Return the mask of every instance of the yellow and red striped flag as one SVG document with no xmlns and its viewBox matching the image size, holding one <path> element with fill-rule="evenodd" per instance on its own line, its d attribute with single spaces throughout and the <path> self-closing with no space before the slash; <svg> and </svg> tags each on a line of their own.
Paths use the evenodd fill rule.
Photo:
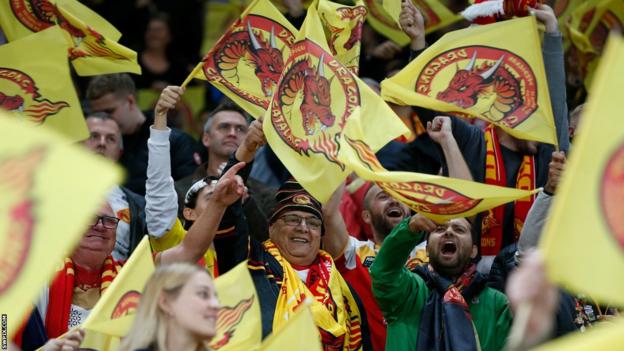
<svg viewBox="0 0 624 351">
<path fill-rule="evenodd" d="M 137 53 L 117 43 L 121 35 L 113 26 L 87 7 L 74 0 L 45 0 L 41 1 L 23 0 L 0 1 L 0 25 L 7 37 L 11 41 L 25 37 L 56 25 L 60 26 L 65 32 L 66 44 L 68 48 L 67 52 L 71 62 L 79 75 L 86 76 L 110 73 L 123 72 L 140 73 L 141 69 L 137 62 Z"/>
<path fill-rule="evenodd" d="M 339 159 L 343 130 L 353 116 L 359 115 L 362 122 L 364 138 L 373 150 L 377 150 L 397 136 L 408 133 L 407 128 L 387 104 L 364 83 L 332 56 L 327 44 L 316 8 L 310 7 L 306 18 L 296 42 L 292 46 L 277 88 L 271 101 L 271 105 L 264 118 L 263 128 L 267 139 L 273 150 L 295 178 L 319 201 L 325 202 L 351 171 Z"/>
<path fill-rule="evenodd" d="M 361 45 L 362 28 L 367 15 L 367 11 L 362 0 L 357 0 L 354 6 L 349 6 L 340 4 L 327 0 L 319 0 L 317 9 L 325 30 L 327 41 L 332 54 L 336 59 L 356 75 L 358 74 Z"/>
<path fill-rule="evenodd" d="M 183 87 L 193 78 L 208 80 L 214 86 L 253 116 L 257 118 L 265 113 L 284 66 L 284 61 L 288 54 L 288 48 L 294 41 L 297 31 L 289 22 L 272 4 L 269 0 L 254 0 L 238 19 L 219 40 L 215 46 L 209 51 L 185 81 Z"/>
<path fill-rule="evenodd" d="M 402 105 L 413 105 L 425 107 L 432 110 L 479 118 L 496 125 L 518 138 L 538 141 L 557 145 L 557 139 L 535 17 L 530 16 L 452 32 L 446 34 L 393 77 L 385 80 L 381 83 L 383 99 Z"/>
<path fill-rule="evenodd" d="M 62 261 L 80 240 L 88 223 L 104 200 L 104 196 L 111 187 L 122 179 L 120 170 L 111 162 L 93 155 L 81 147 L 70 144 L 68 140 L 57 134 L 14 119 L 0 110 L 0 128 L 2 135 L 0 146 L 0 224 L 0 311 L 8 316 L 8 339 L 13 336 L 32 307 L 43 286 L 52 279 L 57 267 L 50 263 Z"/>
<path fill-rule="evenodd" d="M 0 46 L 0 108 L 11 112 L 14 118 L 30 121 L 47 128 L 52 128 L 64 134 L 72 142 L 80 141 L 86 139 L 89 135 L 80 104 L 71 79 L 67 58 L 67 54 L 62 30 L 55 26 L 13 42 Z"/>
<path fill-rule="evenodd" d="M 584 118 L 568 162 L 544 231 L 539 247 L 543 250 L 549 277 L 567 289 L 590 296 L 600 303 L 624 306 L 624 126 L 620 105 L 621 93 L 624 89 L 624 61 L 624 38 L 613 35 L 609 41 L 595 80 L 587 107 L 583 111 Z"/>
</svg>

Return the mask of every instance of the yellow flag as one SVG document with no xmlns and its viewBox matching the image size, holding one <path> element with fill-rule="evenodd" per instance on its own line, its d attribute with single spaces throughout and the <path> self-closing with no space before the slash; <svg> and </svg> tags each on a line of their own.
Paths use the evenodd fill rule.
<svg viewBox="0 0 624 351">
<path fill-rule="evenodd" d="M 335 58 L 355 75 L 358 75 L 361 44 L 362 29 L 367 13 L 366 7 L 363 4 L 362 0 L 357 0 L 355 6 L 349 6 L 340 4 L 327 0 L 320 0 L 318 3 L 318 12 L 324 27 L 328 44 L 332 54 Z"/>
<path fill-rule="evenodd" d="M 589 89 L 597 66 L 601 57 L 602 52 L 608 36 L 612 30 L 621 31 L 624 27 L 624 3 L 620 0 L 594 0 L 590 1 L 586 1 L 576 7 L 569 17 L 564 30 L 572 44 L 569 49 L 568 56 L 568 61 L 575 63 L 570 65 L 570 69 L 583 79 L 585 87 Z"/>
<path fill-rule="evenodd" d="M 217 333 L 210 343 L 211 350 L 227 351 L 232 350 L 254 350 L 260 345 L 262 334 L 260 306 L 257 294 L 245 260 L 227 273 L 220 276 L 215 280 L 215 284 L 221 306 L 217 319 Z"/>
<path fill-rule="evenodd" d="M 264 351 L 278 351 L 287 350 L 310 351 L 321 351 L 322 349 L 318 330 L 316 326 L 309 306 L 305 306 L 293 316 L 283 328 L 276 332 L 268 336 L 262 344 L 259 350 Z"/>
<path fill-rule="evenodd" d="M 368 145 L 363 141 L 360 122 L 355 119 L 350 121 L 345 130 L 341 160 L 361 178 L 366 180 L 373 181 L 390 195 L 408 206 L 413 210 L 427 217 L 437 221 L 444 221 L 454 218 L 468 217 L 509 202 L 526 197 L 537 191 L 530 191 L 489 185 L 458 179 L 426 174 L 406 172 L 389 172 L 383 168 Z"/>
<path fill-rule="evenodd" d="M 57 134 L 15 120 L 4 112 L 0 112 L 0 127 L 2 138 L 0 145 L 0 222 L 0 299 L 0 311 L 8 316 L 8 334 L 9 338 L 16 332 L 26 314 L 30 312 L 40 290 L 54 275 L 56 268 L 51 262 L 59 262 L 70 253 L 81 238 L 86 226 L 104 200 L 104 195 L 111 186 L 121 180 L 121 173 L 112 163 L 91 154 L 80 147 L 69 145 L 68 141 Z"/>
<path fill-rule="evenodd" d="M 78 74 L 82 76 L 121 72 L 141 73 L 141 69 L 137 62 L 137 56 L 135 52 L 117 43 L 121 35 L 112 25 L 85 6 L 74 0 L 45 0 L 41 1 L 23 0 L 11 0 L 0 3 L 0 24 L 8 39 L 12 41 L 27 36 L 58 24 L 65 31 L 69 58 Z"/>
<path fill-rule="evenodd" d="M 144 237 L 116 277 L 97 303 L 83 324 L 83 328 L 112 336 L 121 337 L 125 336 L 131 327 L 145 284 L 155 269 L 148 237 Z"/>
<path fill-rule="evenodd" d="M 209 51 L 187 79 L 186 83 L 192 78 L 205 79 L 253 116 L 258 117 L 264 114 L 268 105 L 283 68 L 289 45 L 294 41 L 297 31 L 283 15 L 273 6 L 269 0 L 255 0 L 219 40 L 215 46 Z"/>
<path fill-rule="evenodd" d="M 556 133 L 535 18 L 531 16 L 452 32 L 445 35 L 393 77 L 383 81 L 381 85 L 384 99 L 402 105 L 416 105 L 438 111 L 480 118 L 497 125 L 518 138 L 538 141 L 557 145 Z"/>
<path fill-rule="evenodd" d="M 620 350 L 624 344 L 624 318 L 621 317 L 615 320 L 607 322 L 603 322 L 583 333 L 579 332 L 571 333 L 545 344 L 533 350 L 536 351 L 574 351 L 597 350 Z"/>
<path fill-rule="evenodd" d="M 607 46 L 603 60 L 599 68 L 587 108 L 582 112 L 587 117 L 583 122 L 557 193 L 540 245 L 544 252 L 548 273 L 551 279 L 572 290 L 592 296 L 600 303 L 624 306 L 624 120 L 621 115 L 621 93 L 624 89 L 624 60 L 624 38 L 612 36 Z"/>
<path fill-rule="evenodd" d="M 401 9 L 401 0 L 364 0 L 368 9 L 369 13 L 367 20 L 375 30 L 389 39 L 402 46 L 409 44 L 410 40 L 408 36 L 403 32 L 399 25 L 398 20 Z M 453 13 L 437 0 L 411 0 L 420 11 L 425 21 L 425 32 L 429 33 L 444 27 L 461 19 L 459 15 Z"/>
<path fill-rule="evenodd" d="M 344 128 L 354 114 L 361 114 L 364 138 L 373 150 L 377 150 L 396 137 L 409 132 L 403 123 L 383 100 L 332 56 L 326 42 L 318 14 L 314 7 L 310 7 L 305 21 L 296 42 L 291 46 L 291 54 L 285 64 L 280 82 L 273 96 L 270 109 L 265 116 L 263 128 L 267 140 L 279 158 L 303 187 L 321 202 L 327 201 L 333 192 L 351 171 L 339 159 L 341 148 L 340 142 Z"/>
<path fill-rule="evenodd" d="M 78 141 L 86 139 L 89 135 L 81 108 L 71 78 L 67 61 L 67 55 L 62 31 L 56 26 L 11 43 L 0 46 L 0 108 L 14 113 L 15 118 L 28 120 L 63 133 L 72 141 Z"/>
</svg>

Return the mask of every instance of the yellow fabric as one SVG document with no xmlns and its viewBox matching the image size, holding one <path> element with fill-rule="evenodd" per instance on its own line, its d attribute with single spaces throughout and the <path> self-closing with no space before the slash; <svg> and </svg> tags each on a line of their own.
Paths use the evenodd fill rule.
<svg viewBox="0 0 624 351">
<path fill-rule="evenodd" d="M 287 55 L 288 47 L 287 43 L 293 39 L 297 31 L 269 0 L 254 0 L 229 28 L 188 77 L 187 82 L 191 77 L 208 81 L 214 86 L 244 109 L 251 115 L 256 118 L 263 115 L 269 104 L 270 94 L 263 90 L 263 83 L 256 73 L 256 66 L 248 49 L 250 45 L 247 26 L 249 22 L 255 36 L 262 47 L 268 47 L 271 30 L 274 30 L 275 45 L 285 59 Z M 237 41 L 233 40 L 233 35 L 242 36 Z M 279 68 L 271 65 L 273 70 L 279 72 Z"/>
<path fill-rule="evenodd" d="M 549 277 L 556 282 L 570 290 L 592 296 L 599 303 L 624 306 L 624 206 L 624 123 L 620 108 L 621 93 L 624 89 L 624 61 L 624 39 L 613 35 L 608 43 L 593 86 L 588 104 L 582 113 L 589 118 L 583 121 L 581 133 L 575 139 L 574 150 L 571 154 L 546 225 L 540 246 L 543 251 Z M 577 260 L 580 252 L 584 260 Z"/>
<path fill-rule="evenodd" d="M 217 320 L 217 332 L 210 344 L 211 349 L 223 351 L 248 350 L 256 350 L 260 344 L 262 335 L 261 330 L 261 315 L 259 301 L 253 282 L 245 261 L 215 280 L 215 284 L 221 306 Z"/>
<path fill-rule="evenodd" d="M 369 15 L 368 13 L 367 20 L 368 24 L 376 31 L 397 44 L 404 47 L 410 43 L 410 39 L 401 29 L 384 8 L 382 5 L 382 1 L 378 0 L 364 0 L 368 9 Z"/>
<path fill-rule="evenodd" d="M 141 294 L 147 281 L 155 269 L 148 238 L 144 237 L 109 287 L 104 292 L 99 300 L 83 324 L 84 328 L 108 335 L 112 336 L 121 337 L 125 336 L 131 327 Z"/>
<path fill-rule="evenodd" d="M 187 232 L 182 225 L 179 219 L 177 217 L 175 222 L 171 229 L 160 238 L 150 237 L 150 243 L 154 252 L 161 252 L 176 246 L 181 243 Z M 217 259 L 214 245 L 211 245 L 204 255 L 205 267 L 209 274 L 214 278 L 216 274 L 217 265 L 216 261 Z"/>
<path fill-rule="evenodd" d="M 427 34 L 436 30 L 447 26 L 461 19 L 461 16 L 452 12 L 438 0 L 411 0 L 419 10 L 425 22 L 425 30 Z M 399 26 L 399 18 L 401 10 L 401 4 L 403 0 L 383 0 L 382 3 L 383 8 L 394 22 Z"/>
<path fill-rule="evenodd" d="M 318 331 L 315 325 L 311 311 L 309 307 L 304 307 L 299 310 L 279 332 L 269 335 L 262 344 L 259 350 L 264 351 L 280 351 L 287 350 L 310 351 L 321 351 L 322 347 L 318 337 Z"/>
<path fill-rule="evenodd" d="M 401 105 L 416 105 L 437 111 L 461 113 L 493 123 L 519 138 L 557 144 L 556 133 L 536 22 L 534 16 L 530 16 L 497 23 L 454 31 L 446 34 L 393 77 L 385 80 L 381 84 L 382 95 L 384 99 Z M 466 80 L 451 84 L 454 80 L 469 72 L 464 68 L 468 68 L 473 61 L 469 76 L 476 78 L 483 76 L 481 87 L 465 84 Z M 464 96 L 464 103 L 460 106 L 458 96 Z"/>
<path fill-rule="evenodd" d="M 0 92 L 7 97 L 22 100 L 21 104 L 11 104 L 8 98 L 3 98 L 0 107 L 12 111 L 19 120 L 28 120 L 63 133 L 72 142 L 84 140 L 89 136 L 82 110 L 71 79 L 67 59 L 67 50 L 64 43 L 65 39 L 61 30 L 57 26 L 45 30 L 16 41 L 0 46 Z"/>
<path fill-rule="evenodd" d="M 318 256 L 322 256 L 332 264 L 330 268 L 330 276 L 328 284 L 329 291 L 325 293 L 331 295 L 330 299 L 335 303 L 336 311 L 331 311 L 319 300 L 328 296 L 314 296 L 287 260 L 283 258 L 275 245 L 269 240 L 263 244 L 267 250 L 279 263 L 283 270 L 283 278 L 280 293 L 277 300 L 273 323 L 273 332 L 280 332 L 296 314 L 300 308 L 306 301 L 310 301 L 310 309 L 317 327 L 331 334 L 335 337 L 340 337 L 344 335 L 344 342 L 341 350 L 361 350 L 361 316 L 354 299 L 346 282 L 337 270 L 329 254 L 321 250 Z M 358 331 L 352 334 L 352 329 L 355 325 Z M 336 314 L 337 320 L 331 315 Z M 352 345 L 354 342 L 357 346 Z"/>
<path fill-rule="evenodd" d="M 533 350 L 536 351 L 571 351 L 594 350 L 620 350 L 624 344 L 624 318 L 621 317 L 609 322 L 604 322 L 584 333 L 579 332 L 571 333 L 545 344 Z"/>
<path fill-rule="evenodd" d="M 7 37 L 11 41 L 22 38 L 57 24 L 63 29 L 68 49 L 70 60 L 79 75 L 85 76 L 121 72 L 128 72 L 140 74 L 141 70 L 137 62 L 137 53 L 117 43 L 121 35 L 112 25 L 85 6 L 74 0 L 52 0 L 40 2 L 21 0 L 15 1 L 5 1 L 0 4 L 0 24 Z M 34 3 L 38 4 L 38 10 L 50 18 L 49 22 L 43 21 L 38 18 L 30 7 Z"/>
<path fill-rule="evenodd" d="M 285 63 L 285 68 L 264 120 L 263 129 L 268 142 L 273 150 L 297 181 L 312 195 L 321 202 L 326 202 L 332 193 L 351 171 L 338 159 L 342 150 L 339 143 L 345 126 L 355 117 L 360 118 L 364 138 L 373 150 L 378 150 L 389 141 L 409 131 L 388 105 L 364 83 L 351 73 L 332 56 L 323 32 L 321 21 L 315 8 L 310 7 L 296 42 L 291 47 L 291 55 Z M 330 101 L 327 105 L 318 101 L 319 97 L 326 89 L 305 87 L 302 70 L 302 62 L 307 62 L 308 72 L 317 72 L 313 76 L 329 85 L 328 97 Z M 317 108 L 329 109 L 335 119 L 323 126 L 319 115 L 310 114 L 306 117 L 302 112 L 303 97 L 308 89 L 309 103 Z M 319 62 L 322 56 L 324 61 L 319 74 Z"/>
<path fill-rule="evenodd" d="M 80 240 L 87 225 L 101 205 L 108 190 L 122 179 L 120 170 L 108 160 L 95 156 L 80 146 L 71 145 L 71 141 L 56 134 L 17 120 L 0 111 L 0 128 L 2 135 L 0 146 L 0 223 L 0 310 L 8 316 L 8 339 L 12 337 L 24 318 L 32 309 L 32 303 L 41 292 L 41 288 L 51 280 L 57 269 L 51 262 L 61 262 Z"/>
<path fill-rule="evenodd" d="M 361 36 L 363 23 L 367 15 L 367 11 L 362 0 L 356 0 L 355 5 L 353 6 L 342 5 L 328 0 L 319 0 L 317 9 L 324 28 L 329 48 L 336 59 L 353 73 L 358 75 L 361 46 Z"/>
</svg>

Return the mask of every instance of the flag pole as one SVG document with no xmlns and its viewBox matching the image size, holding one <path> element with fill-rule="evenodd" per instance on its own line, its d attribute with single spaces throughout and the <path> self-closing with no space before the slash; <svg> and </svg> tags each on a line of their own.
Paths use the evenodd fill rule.
<svg viewBox="0 0 624 351">
<path fill-rule="evenodd" d="M 201 69 L 203 64 L 203 61 L 200 61 L 195 67 L 192 72 L 188 75 L 180 87 L 185 88 L 188 84 Z"/>
</svg>

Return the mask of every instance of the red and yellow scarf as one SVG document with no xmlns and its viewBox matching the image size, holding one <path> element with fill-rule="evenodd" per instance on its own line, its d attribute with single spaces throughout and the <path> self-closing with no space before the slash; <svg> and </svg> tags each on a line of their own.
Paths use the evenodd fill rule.
<svg viewBox="0 0 624 351">
<path fill-rule="evenodd" d="M 45 326 L 47 334 L 49 338 L 55 338 L 63 334 L 68 330 L 68 326 L 75 284 L 75 279 L 74 263 L 70 258 L 66 258 L 62 267 L 58 272 L 50 287 L 49 294 L 49 301 L 45 321 Z M 118 273 L 121 267 L 114 260 L 111 255 L 105 259 L 100 280 L 100 293 L 103 293 L 110 285 Z"/>
<path fill-rule="evenodd" d="M 490 210 L 482 219 L 481 236 L 481 251 L 482 255 L 491 256 L 496 256 L 502 247 L 503 237 L 503 228 L 504 212 L 505 204 Z M 485 129 L 486 155 L 485 184 L 488 184 L 506 187 L 506 171 L 502 155 L 498 138 L 492 125 Z M 516 184 L 516 188 L 524 190 L 533 190 L 535 187 L 536 179 L 535 164 L 534 157 L 525 155 L 523 158 L 517 177 Z M 518 240 L 521 231 L 528 212 L 534 200 L 534 195 L 521 199 L 515 201 L 514 212 L 514 241 Z"/>
<path fill-rule="evenodd" d="M 320 250 L 316 261 L 310 266 L 308 275 L 305 285 L 289 262 L 283 258 L 275 244 L 268 240 L 264 244 L 265 249 L 278 261 L 283 269 L 283 279 L 275 310 L 273 325 L 274 332 L 282 328 L 298 308 L 306 300 L 311 301 L 311 309 L 316 325 L 319 330 L 324 350 L 336 350 L 349 351 L 362 349 L 361 316 L 354 298 L 346 282 L 337 270 L 330 255 Z"/>
</svg>

